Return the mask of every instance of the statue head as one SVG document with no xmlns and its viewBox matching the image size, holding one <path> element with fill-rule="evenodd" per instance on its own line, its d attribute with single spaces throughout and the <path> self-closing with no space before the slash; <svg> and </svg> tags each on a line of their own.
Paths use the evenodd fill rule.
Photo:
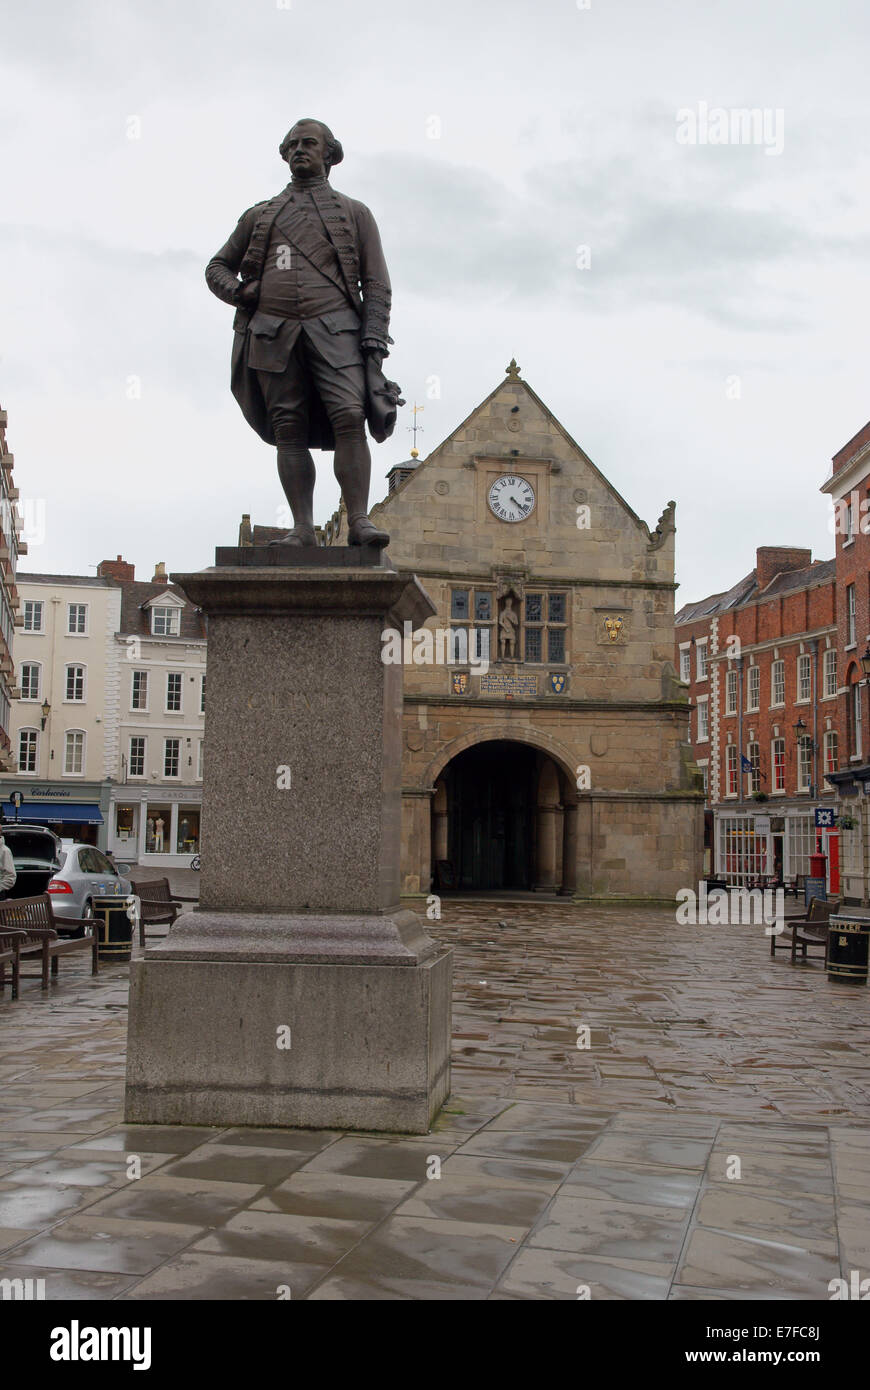
<svg viewBox="0 0 870 1390">
<path fill-rule="evenodd" d="M 286 134 L 279 147 L 279 154 L 289 164 L 293 176 L 305 179 L 318 178 L 329 173 L 331 168 L 343 160 L 343 150 L 341 144 L 323 122 L 310 118 L 300 118 Z"/>
</svg>

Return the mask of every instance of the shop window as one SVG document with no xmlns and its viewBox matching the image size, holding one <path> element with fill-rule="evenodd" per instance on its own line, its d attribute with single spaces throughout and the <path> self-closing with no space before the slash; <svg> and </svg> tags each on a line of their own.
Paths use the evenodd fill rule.
<svg viewBox="0 0 870 1390">
<path fill-rule="evenodd" d="M 200 821 L 200 812 L 198 807 L 190 807 L 181 805 L 178 810 L 177 853 L 197 853 L 199 849 Z"/>
<path fill-rule="evenodd" d="M 171 808 L 167 805 L 149 803 L 147 808 L 146 827 L 146 851 L 150 853 L 166 853 L 170 842 Z"/>
</svg>

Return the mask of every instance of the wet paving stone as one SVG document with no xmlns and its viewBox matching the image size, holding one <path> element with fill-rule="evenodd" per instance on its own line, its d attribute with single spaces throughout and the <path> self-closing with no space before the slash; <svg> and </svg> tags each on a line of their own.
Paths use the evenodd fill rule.
<svg viewBox="0 0 870 1390">
<path fill-rule="evenodd" d="M 691 1300 L 830 1299 L 829 1281 L 845 1270 L 870 1268 L 870 991 L 837 991 L 817 964 L 794 970 L 753 927 L 689 928 L 659 909 L 585 907 L 565 902 L 467 903 L 445 898 L 433 934 L 454 948 L 453 1093 L 429 1135 L 344 1134 L 328 1131 L 124 1125 L 122 1121 L 127 977 L 124 966 L 91 978 L 85 962 L 71 959 L 48 997 L 27 986 L 19 1001 L 0 1000 L 0 1021 L 17 1025 L 0 1046 L 0 1275 L 46 1278 L 46 1298 L 469 1301 L 613 1299 Z M 127 1171 L 131 1154 L 140 1158 L 139 1179 Z"/>
</svg>

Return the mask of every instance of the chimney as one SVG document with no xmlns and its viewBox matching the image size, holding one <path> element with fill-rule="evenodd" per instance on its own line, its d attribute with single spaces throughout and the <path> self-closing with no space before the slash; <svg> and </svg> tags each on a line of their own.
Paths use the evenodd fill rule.
<svg viewBox="0 0 870 1390">
<path fill-rule="evenodd" d="M 135 577 L 135 567 L 124 560 L 120 554 L 115 560 L 105 560 L 97 566 L 97 576 L 111 578 L 121 583 L 133 582 Z"/>
<path fill-rule="evenodd" d="M 164 562 L 157 562 L 154 574 L 151 582 L 155 584 L 169 584 L 169 579 L 166 573 Z"/>
<path fill-rule="evenodd" d="M 812 564 L 812 549 L 790 546 L 767 546 L 757 548 L 756 569 L 756 579 L 759 591 L 765 590 L 777 574 L 807 568 Z"/>
</svg>

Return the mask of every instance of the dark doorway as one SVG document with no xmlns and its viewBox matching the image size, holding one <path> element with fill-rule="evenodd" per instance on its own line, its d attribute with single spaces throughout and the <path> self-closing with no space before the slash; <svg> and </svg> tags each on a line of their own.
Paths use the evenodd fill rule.
<svg viewBox="0 0 870 1390">
<path fill-rule="evenodd" d="M 448 850 L 455 887 L 465 890 L 531 889 L 533 882 L 536 788 L 536 753 L 531 747 L 507 741 L 493 741 L 479 744 L 458 755 L 444 772 L 448 807 Z"/>
</svg>

